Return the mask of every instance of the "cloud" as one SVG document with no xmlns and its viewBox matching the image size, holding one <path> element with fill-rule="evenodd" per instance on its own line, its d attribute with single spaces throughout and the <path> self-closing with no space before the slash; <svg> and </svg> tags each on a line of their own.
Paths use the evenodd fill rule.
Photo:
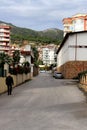
<svg viewBox="0 0 87 130">
<path fill-rule="evenodd" d="M 75 14 L 78 13 L 85 13 L 87 12 L 86 5 L 86 0 L 71 0 L 73 1 L 65 0 L 32 0 L 13 0 L 8 0 L 10 1 L 4 0 L 0 0 L 0 15 L 1 19 L 0 20 L 4 20 L 11 23 L 11 22 L 16 25 L 34 29 L 38 30 L 43 29 L 45 29 L 45 27 L 54 27 L 61 28 L 62 26 L 62 19 L 66 17 L 70 17 Z"/>
</svg>

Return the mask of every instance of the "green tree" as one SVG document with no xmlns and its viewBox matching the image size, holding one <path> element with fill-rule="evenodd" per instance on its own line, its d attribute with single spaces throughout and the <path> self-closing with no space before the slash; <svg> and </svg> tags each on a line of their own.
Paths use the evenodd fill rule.
<svg viewBox="0 0 87 130">
<path fill-rule="evenodd" d="M 4 65 L 5 63 L 10 64 L 12 63 L 12 58 L 10 58 L 10 57 L 7 53 L 6 55 L 3 51 L 3 53 L 0 53 L 0 76 L 4 76 Z"/>
<path fill-rule="evenodd" d="M 5 64 L 6 63 L 11 64 L 12 63 L 12 59 L 7 53 L 6 55 L 3 51 L 3 53 L 0 53 L 0 66 Z"/>
<path fill-rule="evenodd" d="M 20 54 L 19 50 L 15 50 L 13 54 L 13 61 L 14 65 L 19 63 L 20 59 Z"/>
<path fill-rule="evenodd" d="M 32 46 L 32 48 L 34 55 L 34 64 L 37 68 L 38 66 L 38 60 L 39 54 L 37 48 L 34 46 Z"/>
<path fill-rule="evenodd" d="M 42 60 L 38 60 L 39 65 L 43 65 L 43 61 Z"/>
</svg>

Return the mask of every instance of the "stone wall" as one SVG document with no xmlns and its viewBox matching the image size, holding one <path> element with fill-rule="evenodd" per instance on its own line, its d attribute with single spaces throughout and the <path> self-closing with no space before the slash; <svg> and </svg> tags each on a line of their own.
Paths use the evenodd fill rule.
<svg viewBox="0 0 87 130">
<path fill-rule="evenodd" d="M 19 85 L 32 78 L 31 75 L 31 73 L 27 73 L 29 74 L 24 74 L 12 75 L 14 82 L 14 86 L 12 87 L 15 87 Z M 7 87 L 5 83 L 5 78 L 7 77 L 0 77 L 0 94 L 6 92 L 7 91 Z"/>
<path fill-rule="evenodd" d="M 66 78 L 73 78 L 78 76 L 78 73 L 82 72 L 86 70 L 87 70 L 87 61 L 70 61 L 68 62 L 67 62 L 61 66 L 57 68 L 58 71 L 63 73 L 65 79 Z"/>
</svg>

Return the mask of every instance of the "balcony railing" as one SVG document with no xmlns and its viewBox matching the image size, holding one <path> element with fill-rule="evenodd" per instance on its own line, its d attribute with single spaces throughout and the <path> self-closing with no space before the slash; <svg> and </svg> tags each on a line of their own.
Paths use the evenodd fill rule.
<svg viewBox="0 0 87 130">
<path fill-rule="evenodd" d="M 10 33 L 10 30 L 2 29 L 0 29 L 0 32 L 3 32 Z"/>
<path fill-rule="evenodd" d="M 10 41 L 9 37 L 8 39 L 6 38 L 5 38 L 0 38 L 0 41 Z"/>
<path fill-rule="evenodd" d="M 0 37 L 10 37 L 10 35 L 8 34 L 4 34 L 0 33 Z"/>
</svg>

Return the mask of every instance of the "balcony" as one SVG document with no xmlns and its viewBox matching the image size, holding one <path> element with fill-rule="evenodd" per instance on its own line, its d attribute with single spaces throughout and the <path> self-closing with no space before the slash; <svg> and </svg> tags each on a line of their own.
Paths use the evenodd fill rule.
<svg viewBox="0 0 87 130">
<path fill-rule="evenodd" d="M 10 30 L 2 29 L 0 29 L 0 32 L 5 33 L 10 33 Z"/>
<path fill-rule="evenodd" d="M 1 41 L 0 46 L 6 46 L 6 42 L 2 42 Z"/>
<path fill-rule="evenodd" d="M 71 26 L 71 24 L 65 24 L 62 26 L 67 27 Z"/>
<path fill-rule="evenodd" d="M 9 39 L 10 35 L 8 34 L 1 34 L 0 32 L 0 37 L 8 37 Z"/>
<path fill-rule="evenodd" d="M 3 51 L 9 51 L 9 47 L 0 47 L 0 52 Z"/>
<path fill-rule="evenodd" d="M 8 38 L 9 39 L 5 38 L 0 38 L 0 41 L 8 41 L 9 43 L 10 39 Z"/>
</svg>

